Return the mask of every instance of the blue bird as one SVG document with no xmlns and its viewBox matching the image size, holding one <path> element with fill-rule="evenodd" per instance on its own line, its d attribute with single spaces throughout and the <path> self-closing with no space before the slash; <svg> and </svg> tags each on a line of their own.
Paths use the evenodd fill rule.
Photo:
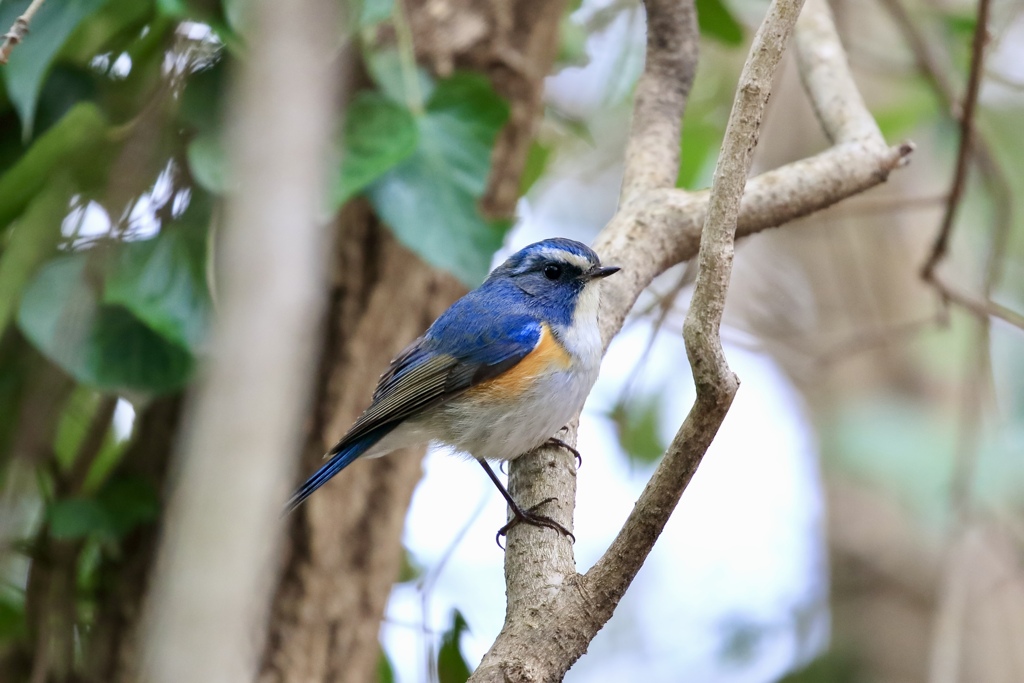
<svg viewBox="0 0 1024 683">
<path fill-rule="evenodd" d="M 618 271 L 619 267 L 601 265 L 598 255 L 583 243 L 558 237 L 528 245 L 494 270 L 482 285 L 458 300 L 393 361 L 381 377 L 369 407 L 326 455 L 329 460 L 294 493 L 286 507 L 291 511 L 346 466 L 361 457 L 377 457 L 402 448 L 435 441 L 476 457 L 513 511 L 513 519 L 498 532 L 499 538 L 520 521 L 571 534 L 556 522 L 533 511 L 548 500 L 528 509 L 520 508 L 501 483 L 486 460 L 508 461 L 550 442 L 576 451 L 553 436 L 580 411 L 598 375 L 603 350 L 598 321 L 600 280 Z"/>
</svg>

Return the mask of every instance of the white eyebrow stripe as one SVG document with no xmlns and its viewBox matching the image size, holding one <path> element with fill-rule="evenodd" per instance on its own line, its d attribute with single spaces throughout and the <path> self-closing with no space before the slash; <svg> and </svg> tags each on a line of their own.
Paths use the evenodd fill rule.
<svg viewBox="0 0 1024 683">
<path fill-rule="evenodd" d="M 543 248 L 536 251 L 536 257 L 544 259 L 563 261 L 578 267 L 584 271 L 589 269 L 593 265 L 588 258 L 564 250 L 551 248 Z"/>
</svg>

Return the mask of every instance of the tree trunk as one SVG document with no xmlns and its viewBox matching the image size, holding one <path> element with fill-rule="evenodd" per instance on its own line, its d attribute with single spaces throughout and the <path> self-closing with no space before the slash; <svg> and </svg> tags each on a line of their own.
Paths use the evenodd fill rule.
<svg viewBox="0 0 1024 683">
<path fill-rule="evenodd" d="M 261 681 L 369 680 L 377 665 L 379 620 L 402 559 L 400 539 L 406 509 L 420 475 L 423 450 L 358 462 L 330 482 L 291 517 L 290 548 L 273 606 L 270 633 Z M 377 223 L 365 203 L 359 202 L 342 213 L 336 263 L 317 398 L 318 411 L 312 420 L 301 470 L 308 473 L 317 467 L 324 453 L 366 406 L 381 370 L 464 290 L 453 278 L 431 269 L 393 239 Z"/>
</svg>

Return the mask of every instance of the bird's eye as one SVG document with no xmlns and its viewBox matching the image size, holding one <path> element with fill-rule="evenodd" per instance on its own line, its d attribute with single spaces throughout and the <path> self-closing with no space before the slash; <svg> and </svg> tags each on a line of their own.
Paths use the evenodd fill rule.
<svg viewBox="0 0 1024 683">
<path fill-rule="evenodd" d="M 555 264 L 548 264 L 543 268 L 543 273 L 546 278 L 552 281 L 558 280 L 562 274 L 562 266 Z"/>
</svg>

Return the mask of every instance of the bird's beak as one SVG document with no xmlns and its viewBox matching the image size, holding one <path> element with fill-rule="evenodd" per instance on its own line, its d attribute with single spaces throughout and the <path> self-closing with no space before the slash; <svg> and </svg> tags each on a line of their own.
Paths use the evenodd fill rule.
<svg viewBox="0 0 1024 683">
<path fill-rule="evenodd" d="M 619 271 L 621 267 L 613 266 L 594 266 L 588 270 L 585 274 L 588 280 L 601 279 L 609 276 Z"/>
</svg>

